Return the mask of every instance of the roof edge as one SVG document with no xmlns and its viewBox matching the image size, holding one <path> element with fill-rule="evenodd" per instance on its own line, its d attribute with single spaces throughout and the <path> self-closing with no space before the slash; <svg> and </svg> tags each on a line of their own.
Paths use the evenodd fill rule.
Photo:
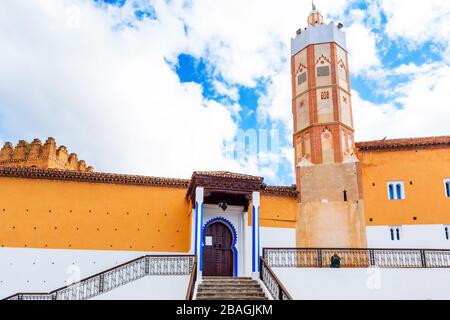
<svg viewBox="0 0 450 320">
<path fill-rule="evenodd" d="M 31 179 L 56 180 L 61 181 L 70 181 L 90 183 L 122 184 L 125 185 L 136 185 L 162 187 L 179 188 L 188 189 L 189 180 L 184 179 L 153 177 L 134 175 L 116 174 L 110 173 L 82 172 L 54 169 L 44 169 L 25 167 L 2 167 L 0 170 L 0 177 L 24 178 Z"/>
<path fill-rule="evenodd" d="M 364 151 L 405 150 L 423 149 L 446 148 L 450 148 L 450 136 L 435 136 L 431 137 L 407 138 L 398 139 L 380 140 L 369 141 L 363 142 L 358 142 L 355 144 L 358 150 L 364 152 Z"/>
<path fill-rule="evenodd" d="M 191 180 L 184 179 L 144 176 L 95 172 L 81 172 L 58 169 L 44 169 L 19 166 L 14 167 L 0 167 L 0 177 L 28 179 L 35 179 L 78 182 L 87 183 L 111 184 L 143 186 L 188 189 Z M 285 197 L 296 197 L 297 194 L 295 186 L 267 186 L 261 190 L 261 194 L 270 196 Z"/>
</svg>

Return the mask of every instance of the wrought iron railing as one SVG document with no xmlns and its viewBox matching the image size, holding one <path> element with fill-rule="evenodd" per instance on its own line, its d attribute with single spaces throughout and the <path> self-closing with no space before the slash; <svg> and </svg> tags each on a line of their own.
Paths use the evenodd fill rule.
<svg viewBox="0 0 450 320">
<path fill-rule="evenodd" d="M 263 248 L 263 256 L 269 266 L 273 268 L 327 268 L 331 267 L 332 256 L 337 255 L 339 262 L 339 267 L 346 268 L 365 268 L 369 267 L 390 268 L 450 268 L 450 250 L 407 249 L 353 249 L 331 248 Z"/>
<path fill-rule="evenodd" d="M 194 293 L 196 280 L 197 280 L 197 259 L 195 256 L 191 274 L 191 275 L 187 291 L 185 300 L 193 300 Z"/>
<path fill-rule="evenodd" d="M 80 281 L 80 282 L 66 286 L 48 293 L 19 293 L 4 299 L 7 300 L 86 300 L 107 292 L 119 287 L 147 276 L 155 276 L 190 275 L 194 268 L 195 257 L 191 255 L 162 255 L 160 256 L 144 256 L 115 267 Z"/>
<path fill-rule="evenodd" d="M 275 300 L 293 300 L 288 292 L 279 279 L 267 263 L 264 258 L 260 258 L 261 268 L 260 277 L 263 282 L 270 293 Z"/>
</svg>

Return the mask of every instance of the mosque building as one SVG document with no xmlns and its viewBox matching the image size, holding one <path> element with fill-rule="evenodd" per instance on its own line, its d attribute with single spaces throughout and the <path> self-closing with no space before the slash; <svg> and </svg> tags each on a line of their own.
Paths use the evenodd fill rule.
<svg viewBox="0 0 450 320">
<path fill-rule="evenodd" d="M 50 138 L 43 144 L 37 139 L 30 144 L 22 140 L 14 147 L 8 141 L 0 151 L 0 298 L 22 292 L 49 292 L 66 284 L 68 276 L 78 273 L 82 279 L 145 255 L 141 269 L 151 273 L 153 257 L 166 258 L 159 266 L 177 256 L 196 257 L 188 262 L 189 271 L 195 269 L 197 282 L 210 276 L 258 278 L 262 268 L 260 260 L 264 248 L 293 248 L 316 249 L 325 248 L 358 249 L 377 248 L 450 249 L 450 136 L 355 142 L 347 43 L 342 24 L 325 23 L 322 14 L 314 7 L 307 21 L 308 27 L 299 29 L 291 44 L 292 88 L 296 182 L 293 186 L 267 186 L 262 177 L 226 172 L 193 172 L 191 179 L 180 179 L 99 173 Z M 95 290 L 104 290 L 102 277 Z M 75 273 L 69 266 L 78 266 Z"/>
</svg>

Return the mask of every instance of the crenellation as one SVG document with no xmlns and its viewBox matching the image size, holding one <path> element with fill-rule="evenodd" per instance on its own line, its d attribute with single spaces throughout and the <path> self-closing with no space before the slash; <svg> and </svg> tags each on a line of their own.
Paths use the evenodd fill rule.
<svg viewBox="0 0 450 320">
<path fill-rule="evenodd" d="M 78 171 L 82 172 L 86 172 L 86 164 L 84 160 L 80 160 L 78 163 Z"/>
<path fill-rule="evenodd" d="M 72 153 L 69 155 L 68 162 L 68 169 L 71 170 L 78 170 L 78 157 L 76 153 Z"/>
<path fill-rule="evenodd" d="M 56 158 L 58 163 L 67 167 L 68 165 L 68 152 L 66 147 L 65 146 L 61 146 L 57 149 L 56 154 Z"/>
<path fill-rule="evenodd" d="M 14 153 L 14 149 L 12 143 L 8 142 L 6 142 L 0 152 L 0 163 L 7 162 L 11 161 Z"/>
<path fill-rule="evenodd" d="M 39 159 L 42 147 L 42 142 L 38 139 L 34 139 L 32 143 L 31 144 L 30 153 L 29 151 L 28 158 L 30 160 L 37 160 Z"/>
<path fill-rule="evenodd" d="M 28 153 L 29 148 L 29 144 L 25 141 L 21 139 L 14 150 L 13 157 L 12 161 L 18 162 L 26 160 Z"/>
<path fill-rule="evenodd" d="M 93 166 L 87 166 L 85 161 L 79 160 L 77 154 L 73 153 L 69 154 L 67 147 L 63 146 L 57 147 L 56 140 L 50 136 L 44 144 L 38 139 L 34 139 L 31 144 L 24 140 L 20 140 L 15 148 L 14 148 L 12 143 L 6 142 L 0 151 L 0 167 L 32 167 L 44 169 L 56 169 L 76 171 L 87 172 L 94 172 Z"/>
</svg>

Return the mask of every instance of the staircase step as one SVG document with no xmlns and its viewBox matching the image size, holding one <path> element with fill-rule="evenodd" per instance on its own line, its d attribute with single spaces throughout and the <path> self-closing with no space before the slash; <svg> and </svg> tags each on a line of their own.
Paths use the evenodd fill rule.
<svg viewBox="0 0 450 320">
<path fill-rule="evenodd" d="M 243 288 L 249 287 L 250 288 L 259 288 L 261 287 L 257 284 L 239 284 L 235 285 L 231 284 L 224 284 L 216 285 L 218 284 L 208 285 L 200 284 L 199 287 L 218 288 L 227 288 L 232 289 L 239 290 Z"/>
<path fill-rule="evenodd" d="M 249 285 L 256 284 L 259 282 L 253 281 L 218 281 L 220 280 L 214 281 L 206 281 L 204 280 L 200 283 L 203 285 Z"/>
<path fill-rule="evenodd" d="M 268 300 L 268 299 L 258 282 L 250 277 L 203 277 L 202 281 L 197 289 L 196 296 L 196 300 Z"/>
<path fill-rule="evenodd" d="M 229 280 L 244 279 L 248 279 L 252 280 L 252 277 L 224 277 L 218 276 L 220 277 L 215 277 L 209 276 L 211 277 L 205 276 L 203 276 L 203 279 L 207 280 L 211 279 L 215 280 L 213 279 L 225 279 Z"/>
<path fill-rule="evenodd" d="M 238 289 L 232 288 L 220 288 L 202 287 L 198 287 L 198 292 L 230 292 L 234 293 L 239 292 L 260 292 L 262 291 L 261 287 L 243 287 Z"/>
<path fill-rule="evenodd" d="M 230 297 L 237 296 L 248 296 L 261 297 L 265 297 L 265 296 L 264 292 L 217 292 L 200 292 L 196 294 L 199 298 L 199 296 L 203 297 L 218 296 L 225 297 L 232 296 Z"/>
<path fill-rule="evenodd" d="M 204 297 L 200 296 L 195 299 L 197 300 L 204 300 L 202 301 L 209 300 L 245 300 L 260 301 L 264 301 L 268 300 L 267 297 L 253 296 L 225 296 L 227 297 L 221 296 L 210 296 Z"/>
<path fill-rule="evenodd" d="M 220 289 L 201 288 L 200 288 L 196 291 L 199 293 L 226 293 L 231 292 L 231 293 L 235 292 L 256 293 L 262 293 L 261 288 L 243 289 L 238 290 Z"/>
</svg>

